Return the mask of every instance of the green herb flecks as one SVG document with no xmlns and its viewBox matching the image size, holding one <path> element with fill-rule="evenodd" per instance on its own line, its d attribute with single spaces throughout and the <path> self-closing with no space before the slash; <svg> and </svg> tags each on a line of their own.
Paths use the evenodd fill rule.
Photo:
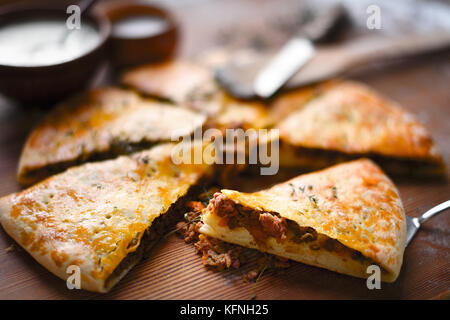
<svg viewBox="0 0 450 320">
<path fill-rule="evenodd" d="M 333 186 L 332 189 L 333 198 L 336 199 L 338 199 L 337 190 L 336 186 Z"/>
<path fill-rule="evenodd" d="M 315 197 L 314 195 L 309 195 L 308 197 L 311 202 L 312 203 L 314 208 L 318 208 L 318 201 Z"/>
</svg>

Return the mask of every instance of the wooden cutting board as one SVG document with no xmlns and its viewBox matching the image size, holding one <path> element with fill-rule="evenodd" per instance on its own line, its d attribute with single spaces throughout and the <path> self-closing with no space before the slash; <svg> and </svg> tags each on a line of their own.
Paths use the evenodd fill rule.
<svg viewBox="0 0 450 320">
<path fill-rule="evenodd" d="M 8 249 L 15 243 L 0 227 L 0 299 L 213 299 L 248 299 L 255 296 L 259 299 L 353 299 L 392 298 L 409 299 L 449 297 L 450 283 L 450 213 L 442 213 L 425 224 L 405 252 L 403 268 L 398 279 L 394 284 L 382 284 L 382 290 L 368 290 L 365 281 L 297 263 L 279 273 L 266 272 L 256 285 L 242 281 L 242 275 L 252 267 L 249 263 L 241 269 L 218 273 L 207 269 L 201 265 L 201 260 L 192 246 L 173 235 L 159 243 L 148 258 L 137 265 L 109 294 L 99 294 L 78 290 L 68 290 L 64 282 L 50 273 L 36 262 L 24 251 L 15 246 L 13 251 Z M 365 82 L 387 96 L 398 101 L 408 110 L 416 114 L 431 132 L 447 164 L 447 177 L 450 177 L 450 54 L 419 61 L 378 70 L 357 79 Z M 21 190 L 15 181 L 15 175 L 22 146 L 28 133 L 43 114 L 40 110 L 26 110 L 0 99 L 0 196 Z M 407 214 L 411 216 L 418 216 L 437 203 L 450 199 L 450 184 L 447 178 L 439 181 L 394 180 L 399 189 Z M 203 36 L 197 34 L 206 28 L 198 22 L 198 11 L 184 9 L 179 17 L 187 26 L 188 45 L 183 45 L 181 55 L 190 54 L 213 42 L 208 35 L 215 25 L 213 23 Z M 293 173 L 282 173 L 268 179 L 243 177 L 235 182 L 242 191 L 253 190 L 285 179 Z M 213 9 L 224 12 L 217 4 Z M 249 10 L 255 6 L 246 5 L 244 10 Z"/>
</svg>

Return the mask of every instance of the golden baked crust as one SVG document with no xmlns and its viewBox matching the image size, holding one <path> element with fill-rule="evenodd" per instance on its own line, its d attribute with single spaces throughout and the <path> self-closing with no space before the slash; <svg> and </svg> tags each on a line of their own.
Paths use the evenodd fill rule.
<svg viewBox="0 0 450 320">
<path fill-rule="evenodd" d="M 324 170 L 300 176 L 265 190 L 249 194 L 230 190 L 221 190 L 222 194 L 233 202 L 261 212 L 271 212 L 296 223 L 301 227 L 311 227 L 318 233 L 338 241 L 346 247 L 359 252 L 369 261 L 362 262 L 350 259 L 339 259 L 339 253 L 310 249 L 308 243 L 299 244 L 289 241 L 282 242 L 269 238 L 265 246 L 261 247 L 244 228 L 230 229 L 220 222 L 209 206 L 203 216 L 204 226 L 199 231 L 210 236 L 241 245 L 254 248 L 298 261 L 354 276 L 367 277 L 366 268 L 371 260 L 387 271 L 382 276 L 382 280 L 391 282 L 397 278 L 401 268 L 406 236 L 406 227 L 404 209 L 396 187 L 384 173 L 370 160 L 362 159 L 334 166 Z"/>
<path fill-rule="evenodd" d="M 317 97 L 322 93 L 338 83 L 338 80 L 330 80 L 318 84 L 301 88 L 295 89 L 285 92 L 283 92 L 276 96 L 270 101 L 267 104 L 271 117 L 271 118 L 274 123 L 278 123 L 283 120 L 291 114 L 296 111 L 302 108 L 302 107 L 313 99 Z"/>
<path fill-rule="evenodd" d="M 122 78 L 122 82 L 126 85 L 132 87 L 141 92 L 149 95 L 173 101 L 179 103 L 186 101 L 188 96 L 197 88 L 212 80 L 212 75 L 209 69 L 197 64 L 182 60 L 175 60 L 155 65 L 155 64 L 140 66 L 125 72 Z"/>
<path fill-rule="evenodd" d="M 228 128 L 258 129 L 265 128 L 270 128 L 288 116 L 293 112 L 303 107 L 309 101 L 318 95 L 324 90 L 332 85 L 331 81 L 317 85 L 293 90 L 280 94 L 268 101 L 246 101 L 238 99 L 224 93 L 223 98 L 222 107 L 216 116 L 212 118 L 211 125 L 222 130 Z"/>
<path fill-rule="evenodd" d="M 346 154 L 367 155 L 378 155 L 406 159 L 412 159 L 434 163 L 438 166 L 442 165 L 442 159 L 437 150 L 427 129 L 411 115 L 395 103 L 379 95 L 365 85 L 354 82 L 346 81 L 338 85 L 333 86 L 323 94 L 292 114 L 279 124 L 281 142 L 295 147 L 336 151 Z"/>
<path fill-rule="evenodd" d="M 69 276 L 66 272 L 68 265 L 78 265 L 81 270 L 81 287 L 87 290 L 102 292 L 108 291 L 132 266 L 127 267 L 112 279 L 110 277 L 127 255 L 136 251 L 145 232 L 156 218 L 166 213 L 168 209 L 208 172 L 211 167 L 205 164 L 193 165 L 183 164 L 175 165 L 171 160 L 174 144 L 162 144 L 151 149 L 129 156 L 122 156 L 113 160 L 85 164 L 49 178 L 26 190 L 0 198 L 0 221 L 5 231 L 41 264 L 60 278 L 65 279 Z"/>
<path fill-rule="evenodd" d="M 217 85 L 213 77 L 213 72 L 210 68 L 184 60 L 176 60 L 157 65 L 149 65 L 136 68 L 126 72 L 122 78 L 122 82 L 144 94 L 172 101 L 180 105 L 200 112 L 209 116 L 209 126 L 222 130 L 228 128 L 260 128 L 270 126 L 273 122 L 265 104 L 261 102 L 253 102 L 241 101 L 232 97 Z"/>
<path fill-rule="evenodd" d="M 137 67 L 124 73 L 122 77 L 122 83 L 144 94 L 175 103 L 182 107 L 186 107 L 210 116 L 215 115 L 221 109 L 224 95 L 224 91 L 220 89 L 214 80 L 212 69 L 186 60 L 174 60 L 155 65 L 154 64 Z"/>
<path fill-rule="evenodd" d="M 223 107 L 217 115 L 210 120 L 211 126 L 222 130 L 226 129 L 241 128 L 245 130 L 250 129 L 254 129 L 267 128 L 273 125 L 273 122 L 269 111 L 263 102 L 257 102 L 241 101 L 230 96 L 226 96 L 223 101 Z"/>
<path fill-rule="evenodd" d="M 142 149 L 158 142 L 170 141 L 173 135 L 191 135 L 196 128 L 201 128 L 206 120 L 206 116 L 185 109 L 161 103 L 148 99 L 143 99 L 131 91 L 113 88 L 101 88 L 84 93 L 61 104 L 46 117 L 32 132 L 26 142 L 19 162 L 18 175 L 19 183 L 29 185 L 79 162 L 91 160 L 95 157 L 102 159 L 129 152 L 135 149 Z"/>
</svg>

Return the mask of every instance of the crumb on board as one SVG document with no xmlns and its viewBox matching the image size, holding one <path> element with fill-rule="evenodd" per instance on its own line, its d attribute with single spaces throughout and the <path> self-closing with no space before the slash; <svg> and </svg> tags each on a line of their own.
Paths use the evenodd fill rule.
<svg viewBox="0 0 450 320">
<path fill-rule="evenodd" d="M 12 244 L 4 250 L 8 253 L 18 250 L 17 249 L 17 247 L 13 244 Z"/>
<path fill-rule="evenodd" d="M 201 216 L 203 209 L 207 206 L 207 201 L 190 201 L 187 206 L 185 216 L 185 221 L 179 222 L 176 229 L 177 233 L 183 238 L 185 242 L 193 244 L 197 252 L 202 255 L 202 261 L 203 265 L 207 266 L 219 271 L 230 269 L 239 269 L 246 260 L 246 250 L 252 250 L 240 246 L 224 242 L 199 233 L 199 230 L 202 225 Z M 244 274 L 242 278 L 244 282 L 252 282 L 256 283 L 262 276 L 264 271 L 285 269 L 291 265 L 288 259 L 266 253 L 258 252 L 259 257 L 256 264 L 255 268 Z"/>
</svg>

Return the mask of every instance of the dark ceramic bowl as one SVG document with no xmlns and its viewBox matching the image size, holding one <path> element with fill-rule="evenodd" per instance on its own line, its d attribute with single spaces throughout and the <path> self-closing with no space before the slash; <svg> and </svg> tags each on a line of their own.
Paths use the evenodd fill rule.
<svg viewBox="0 0 450 320">
<path fill-rule="evenodd" d="M 100 3 L 97 9 L 105 14 L 111 22 L 113 30 L 111 37 L 111 58 L 114 66 L 119 67 L 128 67 L 148 63 L 160 62 L 174 56 L 178 42 L 178 29 L 176 21 L 168 12 L 161 8 L 140 2 L 134 1 L 123 1 L 114 0 Z M 114 23 L 123 19 L 137 17 L 147 16 L 155 16 L 166 21 L 167 27 L 160 33 L 153 35 L 138 37 L 127 37 L 114 34 Z"/>
<path fill-rule="evenodd" d="M 111 26 L 107 18 L 97 13 L 82 15 L 82 23 L 88 21 L 100 32 L 100 40 L 94 48 L 80 56 L 66 62 L 51 65 L 39 66 L 22 66 L 0 65 L 0 92 L 6 96 L 26 104 L 34 104 L 41 105 L 53 103 L 86 87 L 98 69 L 102 61 L 106 61 L 107 53 L 106 47 L 111 30 Z M 59 4 L 24 4 L 0 7 L 0 26 L 32 17 L 45 18 L 62 18 L 67 19 L 66 6 Z"/>
</svg>

